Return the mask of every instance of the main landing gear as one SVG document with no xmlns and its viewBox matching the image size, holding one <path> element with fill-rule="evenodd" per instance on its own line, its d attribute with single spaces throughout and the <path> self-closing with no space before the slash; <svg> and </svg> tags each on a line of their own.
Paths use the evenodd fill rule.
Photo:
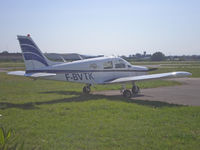
<svg viewBox="0 0 200 150">
<path fill-rule="evenodd" d="M 127 98 L 131 98 L 133 96 L 137 95 L 140 91 L 139 87 L 135 85 L 135 84 L 134 82 L 131 90 L 125 88 L 125 85 L 122 86 L 121 94 L 122 92 L 123 94 L 123 96 Z M 87 84 L 87 85 L 83 87 L 83 93 L 88 94 L 91 92 L 91 87 L 90 89 L 91 85 L 92 84 Z"/>
<path fill-rule="evenodd" d="M 91 85 L 92 84 L 89 84 L 83 87 L 83 93 L 88 94 L 91 92 L 91 87 L 90 89 Z"/>
<path fill-rule="evenodd" d="M 128 98 L 132 98 L 130 97 L 137 95 L 140 91 L 139 87 L 135 85 L 135 84 L 134 82 L 131 90 L 126 89 L 123 85 L 123 88 L 121 92 L 122 92 L 124 97 Z"/>
</svg>

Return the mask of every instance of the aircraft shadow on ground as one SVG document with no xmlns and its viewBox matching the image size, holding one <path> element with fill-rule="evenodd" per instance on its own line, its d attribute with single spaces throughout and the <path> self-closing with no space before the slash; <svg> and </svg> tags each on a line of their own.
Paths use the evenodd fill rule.
<svg viewBox="0 0 200 150">
<path fill-rule="evenodd" d="M 48 92 L 43 92 L 39 94 L 55 94 L 68 95 L 73 95 L 73 97 L 69 97 L 61 99 L 56 99 L 48 101 L 32 102 L 31 102 L 20 104 L 5 102 L 0 102 L 0 109 L 17 108 L 28 110 L 29 109 L 38 109 L 40 108 L 36 106 L 42 105 L 49 104 L 66 103 L 71 102 L 80 102 L 94 100 L 106 99 L 112 101 L 122 101 L 124 102 L 136 104 L 143 105 L 156 108 L 167 107 L 178 107 L 183 105 L 176 104 L 172 104 L 165 102 L 157 101 L 141 100 L 137 100 L 137 96 L 133 99 L 124 98 L 124 97 L 118 95 L 114 96 L 108 96 L 97 94 L 92 94 L 88 95 L 81 93 L 83 92 L 67 91 L 46 91 Z M 141 96 L 143 95 L 138 95 Z"/>
</svg>

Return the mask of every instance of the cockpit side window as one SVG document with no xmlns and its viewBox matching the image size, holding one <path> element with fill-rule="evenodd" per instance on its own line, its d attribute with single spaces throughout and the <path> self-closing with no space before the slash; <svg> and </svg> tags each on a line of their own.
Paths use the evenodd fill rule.
<svg viewBox="0 0 200 150">
<path fill-rule="evenodd" d="M 125 68 L 125 64 L 123 63 L 117 63 L 116 65 L 115 63 L 115 68 Z"/>
<path fill-rule="evenodd" d="M 112 61 L 106 61 L 108 62 L 104 62 L 104 63 L 103 65 L 104 69 L 109 69 L 113 68 L 113 64 Z"/>
</svg>

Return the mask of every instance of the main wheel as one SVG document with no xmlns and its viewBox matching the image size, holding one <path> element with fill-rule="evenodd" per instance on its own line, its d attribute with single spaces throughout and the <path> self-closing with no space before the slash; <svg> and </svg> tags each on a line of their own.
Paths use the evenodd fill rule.
<svg viewBox="0 0 200 150">
<path fill-rule="evenodd" d="M 89 86 L 84 86 L 83 89 L 83 93 L 89 94 L 91 90 Z"/>
<path fill-rule="evenodd" d="M 131 98 L 132 94 L 130 90 L 124 90 L 123 95 L 123 96 L 127 98 Z"/>
<path fill-rule="evenodd" d="M 138 86 L 134 86 L 133 85 L 132 90 L 133 95 L 134 95 L 138 94 L 140 90 Z"/>
</svg>

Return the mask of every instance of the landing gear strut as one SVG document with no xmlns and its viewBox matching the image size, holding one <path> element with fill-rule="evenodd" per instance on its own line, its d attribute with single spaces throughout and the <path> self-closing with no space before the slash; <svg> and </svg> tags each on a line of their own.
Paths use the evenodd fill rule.
<svg viewBox="0 0 200 150">
<path fill-rule="evenodd" d="M 90 84 L 83 87 L 83 93 L 88 94 L 91 92 L 91 88 L 90 87 L 91 85 Z"/>
<path fill-rule="evenodd" d="M 136 82 L 132 82 L 132 86 L 133 84 L 132 88 L 132 92 L 133 96 L 137 95 L 140 91 L 140 88 L 134 83 Z"/>
</svg>

